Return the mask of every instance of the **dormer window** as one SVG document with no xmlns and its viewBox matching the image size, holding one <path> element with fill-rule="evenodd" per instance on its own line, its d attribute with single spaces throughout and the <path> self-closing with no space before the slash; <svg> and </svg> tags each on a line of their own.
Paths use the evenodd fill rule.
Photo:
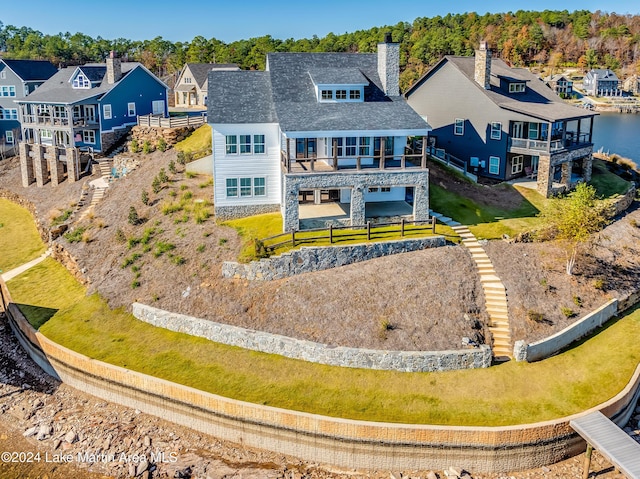
<svg viewBox="0 0 640 479">
<path fill-rule="evenodd" d="M 347 98 L 347 90 L 336 90 L 335 95 L 335 99 L 338 100 L 346 100 Z"/>
<path fill-rule="evenodd" d="M 350 96 L 348 97 L 352 100 L 360 100 L 361 98 L 361 91 L 359 90 L 350 90 L 349 93 Z"/>
<path fill-rule="evenodd" d="M 85 76 L 81 73 L 79 73 L 74 79 L 72 84 L 74 88 L 78 88 L 87 89 L 91 87 L 90 83 L 86 76 Z"/>
<path fill-rule="evenodd" d="M 359 69 L 329 68 L 314 69 L 310 71 L 309 75 L 314 85 L 316 97 L 319 102 L 362 102 L 364 98 L 364 94 L 365 88 L 369 85 L 369 81 Z"/>
<path fill-rule="evenodd" d="M 184 83 L 187 84 L 191 84 L 192 82 L 192 78 L 190 77 L 185 77 L 184 79 Z"/>
<path fill-rule="evenodd" d="M 525 92 L 525 88 L 526 88 L 524 81 L 523 83 L 510 83 L 509 86 L 509 93 L 520 93 Z"/>
<path fill-rule="evenodd" d="M 331 90 L 321 90 L 321 99 L 324 100 L 332 100 L 333 98 L 333 91 Z"/>
</svg>

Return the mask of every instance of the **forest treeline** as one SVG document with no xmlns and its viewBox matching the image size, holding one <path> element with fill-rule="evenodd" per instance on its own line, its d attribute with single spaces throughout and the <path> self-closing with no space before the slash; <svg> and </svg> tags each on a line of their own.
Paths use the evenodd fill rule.
<svg viewBox="0 0 640 479">
<path fill-rule="evenodd" d="M 605 67 L 627 74 L 640 72 L 640 15 L 629 15 L 581 10 L 572 12 L 546 10 L 541 12 L 523 11 L 479 15 L 472 13 L 417 18 L 411 23 L 406 22 L 347 33 L 300 39 L 274 39 L 270 35 L 226 43 L 215 38 L 195 37 L 189 42 L 171 42 L 159 36 L 151 40 L 137 41 L 120 38 L 109 40 L 99 36 L 94 38 L 83 33 L 47 35 L 25 26 L 4 25 L 0 20 L 0 51 L 5 58 L 32 59 L 46 59 L 57 65 L 71 65 L 103 61 L 110 50 L 133 61 L 139 61 L 156 74 L 163 76 L 179 71 L 186 62 L 237 63 L 242 69 L 263 69 L 267 52 L 375 52 L 377 43 L 383 40 L 385 32 L 391 32 L 393 41 L 401 43 L 401 89 L 406 89 L 443 55 L 472 55 L 480 40 L 487 40 L 495 55 L 517 66 L 548 66 L 554 68 L 566 65 L 574 65 L 580 68 Z"/>
</svg>

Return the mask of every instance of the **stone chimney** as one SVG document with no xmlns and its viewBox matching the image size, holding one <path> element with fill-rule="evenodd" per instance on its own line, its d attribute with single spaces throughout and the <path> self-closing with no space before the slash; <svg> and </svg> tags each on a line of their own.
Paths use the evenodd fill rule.
<svg viewBox="0 0 640 479">
<path fill-rule="evenodd" d="M 399 96 L 399 71 L 400 49 L 400 44 L 392 42 L 391 33 L 386 33 L 385 38 L 383 43 L 378 43 L 378 72 L 382 85 L 384 93 L 388 96 Z"/>
<path fill-rule="evenodd" d="M 109 56 L 106 60 L 107 74 L 107 84 L 113 84 L 120 80 L 122 76 L 121 63 L 120 59 L 116 57 L 115 51 L 111 51 Z"/>
<path fill-rule="evenodd" d="M 475 66 L 474 77 L 475 81 L 485 89 L 490 90 L 491 64 L 491 53 L 486 42 L 481 40 L 478 50 L 475 51 Z"/>
</svg>

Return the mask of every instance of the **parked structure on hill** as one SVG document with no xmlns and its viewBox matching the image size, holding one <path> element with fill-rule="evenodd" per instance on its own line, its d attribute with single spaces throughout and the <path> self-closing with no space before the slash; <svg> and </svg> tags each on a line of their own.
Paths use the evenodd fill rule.
<svg viewBox="0 0 640 479">
<path fill-rule="evenodd" d="M 85 151 L 99 152 L 108 150 L 137 123 L 137 116 L 151 114 L 167 116 L 167 86 L 140 63 L 122 63 L 112 54 L 105 64 L 88 64 L 81 66 L 64 68 L 44 83 L 36 92 L 18 101 L 23 141 L 19 144 L 24 187 L 30 184 L 35 180 L 39 187 L 50 179 L 54 186 L 66 175 L 71 182 L 79 177 L 80 152 Z"/>
<path fill-rule="evenodd" d="M 571 187 L 578 181 L 589 181 L 591 177 L 593 147 L 592 142 L 593 120 L 595 113 L 566 104 L 537 77 L 525 69 L 508 67 L 502 60 L 492 58 L 486 43 L 482 43 L 475 57 L 446 56 L 413 85 L 405 95 L 409 104 L 433 127 L 430 140 L 436 146 L 467 162 L 468 168 L 481 177 L 502 181 L 526 176 L 537 179 L 537 189 L 545 196 Z"/>
<path fill-rule="evenodd" d="M 30 94 L 44 82 L 56 73 L 56 67 L 48 61 L 5 59 L 0 59 L 0 150 L 13 149 L 20 139 L 20 126 L 18 108 L 15 102 Z"/>
<path fill-rule="evenodd" d="M 413 217 L 417 220 L 429 219 L 428 174 L 424 150 L 411 155 L 407 143 L 412 136 L 425 138 L 430 129 L 429 125 L 409 107 L 399 92 L 399 45 L 388 38 L 379 44 L 377 54 L 329 53 L 268 53 L 265 71 L 213 71 L 209 73 L 209 98 L 208 121 L 213 130 L 214 199 L 217 218 L 231 218 L 278 210 L 282 211 L 284 231 L 299 230 L 299 203 L 338 201 L 349 211 L 351 225 L 365 224 L 367 203 L 411 200 L 413 207 Z"/>
<path fill-rule="evenodd" d="M 198 108 L 205 109 L 207 105 L 208 85 L 208 73 L 213 70 L 232 71 L 239 70 L 239 67 L 235 64 L 197 63 L 186 63 L 179 75 L 174 88 L 175 100 L 175 106 L 185 108 Z"/>
<path fill-rule="evenodd" d="M 573 81 L 565 75 L 561 74 L 556 74 L 545 78 L 544 80 L 547 85 L 557 94 L 562 97 L 570 97 L 573 93 Z"/>
</svg>

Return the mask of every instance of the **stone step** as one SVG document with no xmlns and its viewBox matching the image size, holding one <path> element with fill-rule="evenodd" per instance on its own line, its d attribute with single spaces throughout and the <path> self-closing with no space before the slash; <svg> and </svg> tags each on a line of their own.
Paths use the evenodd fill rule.
<svg viewBox="0 0 640 479">
<path fill-rule="evenodd" d="M 494 305 L 488 305 L 490 304 L 486 305 L 487 312 L 491 318 L 493 315 L 500 314 L 507 315 L 508 313 L 507 306 L 505 305 L 500 306 Z M 503 319 L 505 318 L 501 318 L 499 319 Z M 498 319 L 500 318 L 495 318 Z"/>
</svg>

